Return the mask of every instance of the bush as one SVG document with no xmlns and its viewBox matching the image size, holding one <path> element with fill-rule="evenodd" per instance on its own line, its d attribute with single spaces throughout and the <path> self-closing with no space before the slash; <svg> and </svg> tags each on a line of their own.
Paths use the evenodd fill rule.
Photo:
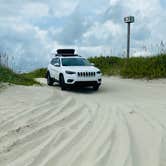
<svg viewBox="0 0 166 166">
<path fill-rule="evenodd" d="M 46 68 L 39 68 L 41 69 L 37 69 L 31 72 L 22 74 L 24 76 L 30 78 L 44 78 L 46 74 L 47 70 Z"/>
<path fill-rule="evenodd" d="M 159 56 L 143 58 L 142 57 L 136 58 L 130 58 L 128 61 L 127 59 L 122 69 L 121 70 L 120 75 L 127 78 L 145 78 L 149 79 L 158 78 L 166 78 L 166 55 L 161 55 Z"/>
<path fill-rule="evenodd" d="M 125 78 L 145 78 L 149 79 L 160 78 L 166 78 L 166 55 L 158 55 L 160 56 L 148 57 L 133 57 L 129 59 L 116 57 L 98 57 L 90 58 L 88 59 L 96 65 L 96 66 L 100 68 L 103 74 L 108 75 L 119 75 Z"/>
<path fill-rule="evenodd" d="M 105 57 L 101 56 L 102 57 L 93 57 L 89 58 L 90 62 L 94 63 L 96 67 L 100 68 L 100 70 L 101 70 L 103 74 L 108 75 L 116 75 L 120 74 L 120 70 L 121 66 L 123 63 L 124 59 L 117 57 L 108 57 L 110 56 Z"/>
<path fill-rule="evenodd" d="M 14 72 L 10 69 L 6 67 L 0 65 L 0 82 L 6 82 L 15 84 L 20 85 L 30 85 L 39 84 L 38 82 L 31 78 L 26 77 L 22 75 L 18 74 Z"/>
</svg>

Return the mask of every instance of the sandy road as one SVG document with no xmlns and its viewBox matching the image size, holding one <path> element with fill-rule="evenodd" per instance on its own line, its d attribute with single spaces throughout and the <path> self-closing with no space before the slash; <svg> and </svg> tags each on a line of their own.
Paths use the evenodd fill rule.
<svg viewBox="0 0 166 166">
<path fill-rule="evenodd" d="M 97 93 L 89 89 L 80 90 L 62 91 L 58 86 L 50 87 L 45 85 L 42 87 L 34 87 L 12 86 L 0 93 L 0 166 L 166 166 L 166 80 L 147 81 L 141 80 L 132 80 L 109 77 L 105 77 L 101 88 Z M 42 82 L 45 83 L 45 79 L 38 79 Z"/>
</svg>

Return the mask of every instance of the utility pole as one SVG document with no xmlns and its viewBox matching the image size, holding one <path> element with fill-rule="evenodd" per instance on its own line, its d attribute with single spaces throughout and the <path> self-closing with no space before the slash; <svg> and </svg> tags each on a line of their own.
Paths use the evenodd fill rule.
<svg viewBox="0 0 166 166">
<path fill-rule="evenodd" d="M 135 21 L 134 16 L 129 16 L 124 18 L 124 22 L 127 23 L 127 58 L 131 57 L 130 56 L 130 24 L 135 22 L 134 21 L 134 19 Z"/>
<path fill-rule="evenodd" d="M 129 58 L 130 54 L 130 23 L 126 23 L 128 24 L 127 27 L 128 25 L 127 32 L 127 58 Z"/>
</svg>

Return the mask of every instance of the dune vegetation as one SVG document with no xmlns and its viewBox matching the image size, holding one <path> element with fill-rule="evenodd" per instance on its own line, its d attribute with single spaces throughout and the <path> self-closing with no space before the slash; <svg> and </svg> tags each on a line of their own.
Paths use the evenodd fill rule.
<svg viewBox="0 0 166 166">
<path fill-rule="evenodd" d="M 94 63 L 96 67 L 98 67 L 104 75 L 111 76 L 120 76 L 124 78 L 132 78 L 136 79 L 137 78 L 154 79 L 159 78 L 166 78 L 166 54 L 160 54 L 160 55 L 149 57 L 132 57 L 129 59 L 120 57 L 106 56 L 108 57 L 103 56 L 97 57 L 93 57 L 89 58 L 90 62 Z M 9 67 L 1 64 L 0 67 L 0 83 L 2 82 L 6 82 L 14 84 L 23 85 L 28 85 L 39 84 L 38 82 L 34 80 L 34 78 L 38 78 L 45 77 L 46 72 L 47 68 L 43 68 L 37 69 L 28 73 L 24 73 L 20 74 L 16 73 Z"/>
<path fill-rule="evenodd" d="M 102 72 L 104 75 L 111 76 L 120 76 L 124 78 L 140 78 L 151 79 L 162 78 L 166 78 L 166 54 L 162 54 L 160 55 L 149 57 L 132 57 L 129 59 L 120 57 L 106 56 L 108 57 L 103 56 L 97 57 L 93 57 L 89 58 L 89 61 L 95 64 L 95 66 L 99 68 Z M 47 69 L 45 68 L 40 68 L 28 73 L 22 74 L 22 75 L 32 79 L 33 78 L 45 77 L 45 76 Z"/>
<path fill-rule="evenodd" d="M 162 78 L 166 78 L 166 54 L 161 54 L 161 55 L 149 57 L 131 57 L 130 59 L 117 57 L 109 57 L 111 56 L 105 57 L 101 56 L 99 57 L 95 57 L 89 58 L 90 61 L 95 64 L 95 66 L 99 67 L 104 75 L 117 75 L 121 76 L 125 78 L 144 78 L 149 79 Z"/>
<path fill-rule="evenodd" d="M 37 78 L 44 78 L 46 74 L 47 70 L 47 68 L 40 68 L 35 70 L 34 70 L 30 72 L 21 74 L 21 75 L 32 79 Z"/>
<path fill-rule="evenodd" d="M 0 65 L 0 83 L 3 83 L 1 82 L 5 83 L 5 82 L 13 84 L 22 85 L 31 86 L 29 85 L 39 84 L 38 82 L 33 79 L 29 77 L 23 76 L 25 75 L 18 74 L 13 71 L 7 67 Z"/>
</svg>

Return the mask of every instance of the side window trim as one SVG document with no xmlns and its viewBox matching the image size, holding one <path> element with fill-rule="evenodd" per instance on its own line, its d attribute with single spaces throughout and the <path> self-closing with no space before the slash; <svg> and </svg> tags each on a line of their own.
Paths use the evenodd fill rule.
<svg viewBox="0 0 166 166">
<path fill-rule="evenodd" d="M 58 65 L 61 66 L 60 62 L 60 58 L 53 58 L 51 61 L 51 65 L 55 66 L 55 62 L 56 63 L 60 64 Z"/>
<path fill-rule="evenodd" d="M 51 61 L 51 65 L 54 65 L 55 61 L 55 59 L 54 57 Z"/>
<path fill-rule="evenodd" d="M 60 66 L 61 66 L 60 62 L 60 58 L 57 58 L 59 65 Z"/>
<path fill-rule="evenodd" d="M 60 67 L 60 62 L 59 58 L 55 58 L 55 63 L 58 63 Z"/>
</svg>

